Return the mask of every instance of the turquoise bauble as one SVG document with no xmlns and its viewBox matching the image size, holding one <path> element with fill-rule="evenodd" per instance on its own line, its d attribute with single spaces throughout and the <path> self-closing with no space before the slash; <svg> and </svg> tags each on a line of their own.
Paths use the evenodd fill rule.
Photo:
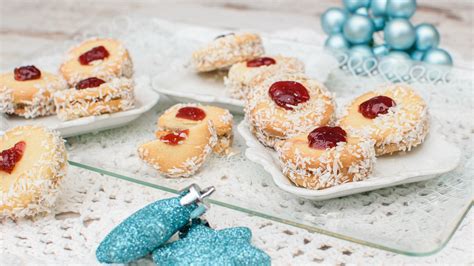
<svg viewBox="0 0 474 266">
<path fill-rule="evenodd" d="M 350 44 L 349 43 L 341 33 L 335 33 L 337 34 L 333 34 L 328 37 L 325 42 L 325 48 L 329 49 L 330 50 L 346 50 L 350 48 Z"/>
<path fill-rule="evenodd" d="M 375 56 L 379 57 L 384 56 L 388 54 L 390 50 L 386 45 L 380 45 L 373 47 L 373 49 L 372 49 Z"/>
<path fill-rule="evenodd" d="M 407 19 L 397 18 L 399 19 L 393 19 L 388 22 L 385 27 L 384 31 L 384 35 L 385 43 L 391 48 L 398 50 L 405 50 L 411 48 L 414 43 L 416 39 L 415 29 Z"/>
<path fill-rule="evenodd" d="M 373 16 L 380 16 L 382 17 L 388 15 L 386 14 L 387 0 L 372 0 L 370 5 L 370 9 L 372 13 Z"/>
<path fill-rule="evenodd" d="M 449 53 L 442 49 L 438 48 L 434 48 L 427 50 L 423 56 L 422 61 L 430 64 L 447 65 L 451 66 L 453 63 L 452 59 Z"/>
<path fill-rule="evenodd" d="M 423 23 L 415 27 L 416 38 L 415 45 L 417 50 L 424 51 L 432 48 L 436 48 L 439 44 L 440 40 L 440 36 L 436 28 L 431 24 L 425 23 Z"/>
<path fill-rule="evenodd" d="M 346 9 L 351 12 L 355 12 L 358 9 L 362 7 L 369 7 L 370 1 L 371 0 L 343 0 L 343 3 Z"/>
<path fill-rule="evenodd" d="M 408 54 L 402 51 L 391 51 L 389 54 L 381 58 L 379 62 L 379 69 L 382 74 L 387 78 L 392 81 L 397 82 L 402 81 L 408 79 L 408 75 L 411 68 L 412 63 Z"/>
<path fill-rule="evenodd" d="M 367 45 L 354 45 L 349 51 L 349 67 L 358 74 L 369 71 L 375 66 L 376 62 L 372 49 Z"/>
<path fill-rule="evenodd" d="M 424 56 L 424 51 L 414 50 L 416 51 L 412 51 L 410 55 L 413 60 L 417 61 L 421 61 L 423 56 Z"/>
<path fill-rule="evenodd" d="M 360 15 L 367 16 L 369 15 L 369 12 L 367 8 L 363 7 L 362 7 L 358 9 L 353 13 Z"/>
<path fill-rule="evenodd" d="M 416 0 L 387 0 L 387 4 L 386 9 L 387 15 L 392 18 L 409 18 L 415 13 L 416 9 Z"/>
<path fill-rule="evenodd" d="M 375 31 L 380 31 L 384 29 L 385 25 L 385 18 L 383 17 L 373 17 L 372 20 L 374 25 Z"/>
<path fill-rule="evenodd" d="M 323 29 L 326 33 L 330 35 L 331 34 L 338 33 L 342 32 L 342 28 L 344 24 L 348 17 L 348 13 L 344 10 L 340 8 L 331 8 L 327 10 L 326 10 L 321 17 L 321 24 Z"/>
<path fill-rule="evenodd" d="M 353 15 L 344 23 L 343 30 L 344 37 L 352 44 L 364 44 L 369 43 L 372 39 L 372 35 L 374 31 L 374 27 L 373 23 L 369 17 L 355 14 Z"/>
</svg>

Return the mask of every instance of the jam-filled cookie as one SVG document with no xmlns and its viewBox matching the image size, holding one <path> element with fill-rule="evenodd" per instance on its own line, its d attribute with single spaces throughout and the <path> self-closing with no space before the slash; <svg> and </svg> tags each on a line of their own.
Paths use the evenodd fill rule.
<svg viewBox="0 0 474 266">
<path fill-rule="evenodd" d="M 212 122 L 216 130 L 217 138 L 217 142 L 213 149 L 217 154 L 227 154 L 231 148 L 233 140 L 233 134 L 232 130 L 233 124 L 233 117 L 227 109 L 211 106 L 204 106 L 196 104 L 177 104 L 168 109 L 158 120 L 158 126 L 159 130 L 165 129 L 172 130 L 179 130 L 188 129 L 196 125 L 210 121 Z"/>
<path fill-rule="evenodd" d="M 140 158 L 152 166 L 165 176 L 174 177 L 187 177 L 192 175 L 197 172 L 205 161 L 208 155 L 212 153 L 212 148 L 215 144 L 217 139 L 214 127 L 211 121 L 207 123 L 202 123 L 188 129 L 174 131 L 170 130 L 163 130 L 156 133 L 157 140 L 152 141 L 144 144 L 139 147 L 138 152 Z"/>
<path fill-rule="evenodd" d="M 14 218 L 28 216 L 33 216 L 39 213 L 48 212 L 54 203 L 58 192 L 58 188 L 61 180 L 66 174 L 67 164 L 67 156 L 64 143 L 57 133 L 53 132 L 41 127 L 35 126 L 21 126 L 9 130 L 2 136 L 0 136 L 0 175 L 1 179 L 0 198 L 0 218 L 5 217 L 9 217 Z"/>
<path fill-rule="evenodd" d="M 133 74 L 133 66 L 132 61 L 127 50 L 119 40 L 109 39 L 99 39 L 97 38 L 88 40 L 74 47 L 68 52 L 66 61 L 60 66 L 60 71 L 70 86 L 75 86 L 77 82 L 90 77 L 96 77 L 104 80 L 109 81 L 116 77 L 122 77 L 131 78 Z"/>
<path fill-rule="evenodd" d="M 228 75 L 225 79 L 225 84 L 231 96 L 238 99 L 245 99 L 247 95 L 251 94 L 253 89 L 269 77 L 282 72 L 285 73 L 303 73 L 305 69 L 304 63 L 297 59 L 290 57 L 276 56 L 270 57 L 267 56 L 263 57 L 259 57 L 248 61 L 235 64 L 230 68 Z"/>
<path fill-rule="evenodd" d="M 56 106 L 58 118 L 62 120 L 70 120 L 82 117 L 99 115 L 107 113 L 112 113 L 132 109 L 135 103 L 134 94 L 134 85 L 132 79 L 122 78 L 115 78 L 107 82 L 106 81 L 95 77 L 91 77 L 78 82 L 75 87 L 68 90 L 64 90 L 59 92 L 54 95 L 54 101 Z"/>
<path fill-rule="evenodd" d="M 334 105 L 332 96 L 322 84 L 309 78 L 302 74 L 294 74 L 271 78 L 266 81 L 259 86 L 248 100 L 245 107 L 246 118 L 250 126 L 252 131 L 260 142 L 267 146 L 272 147 L 277 142 L 308 131 L 317 126 L 325 125 L 331 121 L 334 111 Z"/>
<path fill-rule="evenodd" d="M 50 115 L 55 113 L 55 107 L 53 101 L 53 94 L 58 91 L 67 89 L 67 85 L 63 78 L 57 75 L 42 71 L 32 65 L 15 68 L 13 72 L 0 74 L 0 113 L 12 114 L 28 118 Z"/>
<path fill-rule="evenodd" d="M 421 96 L 416 93 L 412 88 L 404 85 L 393 85 L 379 90 L 366 93 L 356 98 L 347 108 L 347 112 L 340 120 L 340 124 L 355 134 L 362 135 L 369 135 L 375 142 L 376 155 L 389 154 L 400 151 L 408 151 L 423 142 L 429 130 L 429 117 L 427 105 Z"/>
<path fill-rule="evenodd" d="M 201 49 L 195 51 L 192 55 L 192 64 L 197 72 L 206 72 L 220 69 L 227 68 L 236 63 L 253 59 L 263 54 L 264 50 L 260 36 L 252 33 L 239 33 L 235 34 L 230 34 L 218 36 L 218 37 Z"/>
<path fill-rule="evenodd" d="M 315 129 L 308 134 L 302 134 L 281 142 L 276 145 L 276 149 L 281 163 L 284 175 L 288 177 L 296 186 L 312 189 L 323 189 L 338 185 L 345 183 L 365 180 L 372 171 L 376 159 L 372 140 L 367 138 L 357 137 L 348 135 L 346 131 L 340 127 L 323 126 Z"/>
</svg>

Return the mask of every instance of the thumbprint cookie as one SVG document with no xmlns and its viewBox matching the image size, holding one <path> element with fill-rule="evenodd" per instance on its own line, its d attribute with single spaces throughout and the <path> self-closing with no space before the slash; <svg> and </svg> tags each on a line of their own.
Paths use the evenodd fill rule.
<svg viewBox="0 0 474 266">
<path fill-rule="evenodd" d="M 202 123 L 212 122 L 216 130 L 217 138 L 217 142 L 213 149 L 216 154 L 226 154 L 230 152 L 233 140 L 233 134 L 232 130 L 233 124 L 233 117 L 227 109 L 211 106 L 204 106 L 196 104 L 177 104 L 168 109 L 158 120 L 158 126 L 159 130 L 165 129 L 172 130 L 178 130 L 187 129 Z"/>
<path fill-rule="evenodd" d="M 32 65 L 15 68 L 11 73 L 5 73 L 0 75 L 0 113 L 16 115 L 28 118 L 32 118 L 49 115 L 55 113 L 55 108 L 53 100 L 53 95 L 55 92 L 67 89 L 67 85 L 63 78 L 57 75 L 42 71 Z"/>
<path fill-rule="evenodd" d="M 0 198 L 0 218 L 6 217 L 17 218 L 26 216 L 30 217 L 40 213 L 48 212 L 54 204 L 57 195 L 60 182 L 66 174 L 67 166 L 67 156 L 64 143 L 57 133 L 38 126 L 21 126 L 10 129 L 2 136 L 0 136 L 0 175 L 1 179 Z"/>
<path fill-rule="evenodd" d="M 122 77 L 131 78 L 133 74 L 133 66 L 132 61 L 127 50 L 119 40 L 109 39 L 100 39 L 96 38 L 85 41 L 69 50 L 65 62 L 60 66 L 60 71 L 70 86 L 75 86 L 77 82 L 90 77 L 96 77 L 106 81 L 109 81 L 116 77 Z"/>
<path fill-rule="evenodd" d="M 115 78 L 107 82 L 99 78 L 93 77 L 79 81 L 73 89 L 65 90 L 59 92 L 54 95 L 54 101 L 56 106 L 58 118 L 62 120 L 70 120 L 82 117 L 99 115 L 107 113 L 111 113 L 128 110 L 133 108 L 135 103 L 134 94 L 134 87 L 132 79 L 122 78 Z"/>
<path fill-rule="evenodd" d="M 332 96 L 322 84 L 301 74 L 292 74 L 273 78 L 266 81 L 259 86 L 247 102 L 245 108 L 246 118 L 250 126 L 252 131 L 260 142 L 269 147 L 274 147 L 275 143 L 310 130 L 315 127 L 328 124 L 332 119 L 335 107 L 333 102 Z"/>
<path fill-rule="evenodd" d="M 355 134 L 362 135 L 369 135 L 375 142 L 375 149 L 377 155 L 389 154 L 401 151 L 408 151 L 423 142 L 429 131 L 429 115 L 427 105 L 421 96 L 416 93 L 412 88 L 404 85 L 394 85 L 375 91 L 368 92 L 356 98 L 347 108 L 346 114 L 340 120 L 340 124 Z"/>
<path fill-rule="evenodd" d="M 366 179 L 372 171 L 376 158 L 372 139 L 353 136 L 348 135 L 345 130 L 340 127 L 322 126 L 313 130 L 308 134 L 302 134 L 291 138 L 281 142 L 276 145 L 276 150 L 283 169 L 283 174 L 289 178 L 296 186 L 319 190 L 350 182 L 360 181 Z"/>
<path fill-rule="evenodd" d="M 212 149 L 217 140 L 215 129 L 211 121 L 207 123 L 202 123 L 196 126 L 182 130 L 163 130 L 156 133 L 156 140 L 141 145 L 138 150 L 139 157 L 159 171 L 163 175 L 171 177 L 187 177 L 192 175 L 198 171 L 205 161 L 208 156 L 212 153 Z"/>
<path fill-rule="evenodd" d="M 266 56 L 264 57 L 260 57 L 250 60 L 232 65 L 228 73 L 228 75 L 224 80 L 226 86 L 231 96 L 238 99 L 245 99 L 247 95 L 251 94 L 253 89 L 269 77 L 275 75 L 280 72 L 287 73 L 303 73 L 305 69 L 303 62 L 295 58 L 279 56 L 270 57 Z"/>
<path fill-rule="evenodd" d="M 197 72 L 207 72 L 219 69 L 227 68 L 236 63 L 253 59 L 258 57 L 264 53 L 264 50 L 260 36 L 252 33 L 241 33 L 235 34 L 231 33 L 226 35 L 217 36 L 213 41 L 200 49 L 195 51 L 192 55 L 192 64 Z"/>
</svg>

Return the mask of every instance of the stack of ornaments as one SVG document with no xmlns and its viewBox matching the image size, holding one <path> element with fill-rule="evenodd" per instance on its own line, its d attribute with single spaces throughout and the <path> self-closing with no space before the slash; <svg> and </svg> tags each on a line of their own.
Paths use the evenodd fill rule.
<svg viewBox="0 0 474 266">
<path fill-rule="evenodd" d="M 329 36 L 325 43 L 325 47 L 331 50 L 348 54 L 350 63 L 357 61 L 365 63 L 365 68 L 373 68 L 377 61 L 380 60 L 379 65 L 384 61 L 407 61 L 411 59 L 431 64 L 452 66 L 452 59 L 448 52 L 438 47 L 440 40 L 439 32 L 432 24 L 424 23 L 413 26 L 409 20 L 416 11 L 416 0 L 343 0 L 345 9 L 333 7 L 327 10 L 321 17 L 322 28 Z"/>
</svg>

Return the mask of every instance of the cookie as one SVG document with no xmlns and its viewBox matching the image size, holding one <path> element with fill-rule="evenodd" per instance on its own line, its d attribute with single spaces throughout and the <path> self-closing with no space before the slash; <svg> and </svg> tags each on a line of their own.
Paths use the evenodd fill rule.
<svg viewBox="0 0 474 266">
<path fill-rule="evenodd" d="M 132 61 L 127 50 L 119 40 L 109 39 L 102 39 L 96 38 L 87 40 L 69 50 L 65 61 L 60 67 L 60 71 L 70 86 L 75 86 L 77 82 L 92 77 L 96 77 L 106 81 L 109 81 L 117 77 L 122 77 L 131 78 L 133 74 L 133 66 Z"/>
<path fill-rule="evenodd" d="M 379 90 L 368 92 L 356 98 L 348 106 L 346 112 L 340 120 L 340 125 L 357 135 L 366 135 L 372 138 L 375 142 L 375 149 L 377 155 L 389 154 L 401 151 L 409 151 L 423 142 L 429 131 L 429 116 L 427 104 L 413 89 L 405 85 L 392 85 Z"/>
<path fill-rule="evenodd" d="M 55 107 L 53 101 L 53 95 L 55 92 L 67 89 L 67 85 L 63 78 L 57 75 L 42 71 L 32 65 L 30 66 L 24 66 L 17 68 L 12 72 L 6 73 L 0 75 L 0 113 L 21 116 L 27 118 L 32 118 L 50 115 L 55 113 Z"/>
<path fill-rule="evenodd" d="M 197 104 L 177 104 L 168 109 L 158 120 L 158 126 L 159 130 L 167 129 L 170 130 L 177 130 L 188 129 L 199 124 L 206 123 L 211 120 L 216 130 L 217 138 L 217 143 L 213 148 L 214 152 L 221 155 L 229 153 L 233 142 L 233 117 L 227 109 L 211 106 L 205 106 Z"/>
<path fill-rule="evenodd" d="M 60 182 L 66 174 L 67 166 L 67 156 L 64 143 L 57 133 L 38 126 L 23 126 L 10 129 L 0 138 L 0 176 L 2 184 L 0 192 L 0 218 L 6 217 L 15 218 L 28 216 L 28 217 L 49 211 L 54 204 L 57 195 Z"/>
<path fill-rule="evenodd" d="M 302 134 L 281 142 L 277 144 L 276 149 L 282 168 L 282 172 L 286 176 L 297 186 L 317 190 L 331 187 L 350 182 L 360 181 L 366 179 L 372 171 L 376 159 L 373 143 L 371 139 L 348 135 L 346 131 L 340 127 L 323 126 L 315 129 L 308 134 Z"/>
<path fill-rule="evenodd" d="M 227 68 L 236 63 L 253 59 L 263 54 L 264 50 L 260 36 L 258 34 L 248 33 L 239 33 L 235 34 L 221 35 L 205 46 L 193 52 L 191 62 L 197 72 L 207 72 L 219 69 Z"/>
<path fill-rule="evenodd" d="M 156 133 L 157 139 L 139 146 L 138 153 L 140 158 L 152 166 L 162 174 L 169 177 L 187 177 L 196 173 L 203 164 L 208 156 L 212 153 L 212 149 L 217 140 L 215 129 L 211 121 L 207 123 L 202 123 L 191 128 L 177 131 L 163 130 Z"/>
<path fill-rule="evenodd" d="M 128 110 L 133 108 L 135 103 L 134 92 L 134 85 L 132 79 L 122 78 L 115 78 L 107 82 L 96 77 L 92 77 L 81 81 L 72 89 L 60 91 L 54 95 L 54 101 L 57 111 L 58 118 L 62 120 L 70 120 L 88 116 L 94 116 L 109 113 L 113 113 Z"/>
</svg>

